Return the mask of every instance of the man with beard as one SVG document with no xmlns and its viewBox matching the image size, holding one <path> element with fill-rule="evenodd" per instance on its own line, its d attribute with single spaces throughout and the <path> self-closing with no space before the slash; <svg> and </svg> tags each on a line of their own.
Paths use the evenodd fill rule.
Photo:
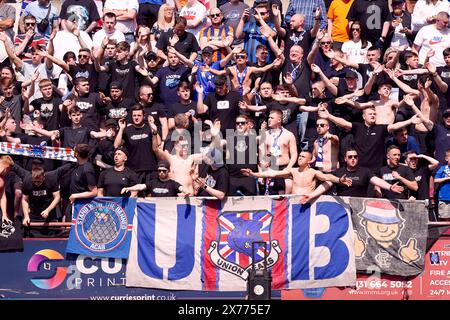
<svg viewBox="0 0 450 320">
<path fill-rule="evenodd" d="M 98 196 L 101 197 L 105 196 L 110 197 L 120 197 L 122 189 L 126 187 L 135 185 L 137 181 L 137 174 L 127 167 L 125 165 L 129 155 L 127 150 L 121 146 L 115 150 L 114 155 L 114 166 L 101 172 L 99 178 L 97 185 L 98 191 Z M 122 196 L 127 196 L 136 197 L 138 193 L 133 191 L 131 194 L 126 194 Z"/>
</svg>

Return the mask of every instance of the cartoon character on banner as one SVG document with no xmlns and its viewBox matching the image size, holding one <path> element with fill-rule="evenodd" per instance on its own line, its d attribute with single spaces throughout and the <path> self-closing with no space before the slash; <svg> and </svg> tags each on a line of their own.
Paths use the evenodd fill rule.
<svg viewBox="0 0 450 320">
<path fill-rule="evenodd" d="M 390 268 L 393 262 L 392 258 L 397 256 L 405 263 L 410 264 L 420 259 L 420 253 L 417 247 L 417 238 L 409 238 L 404 246 L 400 240 L 400 234 L 404 227 L 404 223 L 405 219 L 402 218 L 397 207 L 387 200 L 366 200 L 363 207 L 364 209 L 359 214 L 361 218 L 360 223 L 365 230 L 367 237 L 364 241 L 360 237 L 356 232 L 355 251 L 355 258 L 364 258 L 364 256 L 370 256 L 374 257 L 378 265 L 383 268 Z"/>
</svg>

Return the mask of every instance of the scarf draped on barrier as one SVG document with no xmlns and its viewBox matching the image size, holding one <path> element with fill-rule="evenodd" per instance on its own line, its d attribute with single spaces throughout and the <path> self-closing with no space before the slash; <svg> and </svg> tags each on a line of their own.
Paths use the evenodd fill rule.
<svg viewBox="0 0 450 320">
<path fill-rule="evenodd" d="M 77 161 L 71 148 L 67 148 L 53 147 L 37 145 L 24 144 L 4 142 L 0 142 L 0 154 L 18 155 L 22 156 L 60 160 L 73 162 Z"/>
</svg>

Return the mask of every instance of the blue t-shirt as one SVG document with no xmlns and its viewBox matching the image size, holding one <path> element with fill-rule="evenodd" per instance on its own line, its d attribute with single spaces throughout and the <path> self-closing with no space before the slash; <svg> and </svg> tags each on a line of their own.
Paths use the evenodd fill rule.
<svg viewBox="0 0 450 320">
<path fill-rule="evenodd" d="M 158 70 L 155 75 L 159 80 L 159 94 L 156 96 L 159 97 L 159 101 L 163 106 L 163 110 L 167 113 L 169 106 L 178 102 L 179 98 L 177 94 L 177 87 L 179 83 L 183 80 L 187 80 L 189 75 L 189 70 L 185 65 L 180 65 L 174 69 L 170 67 L 164 67 Z"/>
<path fill-rule="evenodd" d="M 450 182 L 442 183 L 439 189 L 439 193 L 438 198 L 439 200 L 450 201 Z M 442 165 L 438 170 L 436 173 L 435 178 L 436 179 L 442 178 L 446 178 L 450 177 L 450 166 L 448 165 Z"/>
<path fill-rule="evenodd" d="M 201 67 L 205 65 L 203 62 L 196 60 L 193 64 L 199 66 L 198 70 L 196 74 L 196 78 L 197 80 L 203 88 L 204 89 L 203 98 L 205 99 L 208 94 L 212 92 L 215 92 L 215 85 L 214 83 L 215 75 L 208 71 L 209 72 L 203 72 L 201 71 Z M 220 61 L 212 63 L 209 67 L 210 69 L 219 70 L 220 70 Z M 196 95 L 194 98 L 196 99 Z"/>
</svg>

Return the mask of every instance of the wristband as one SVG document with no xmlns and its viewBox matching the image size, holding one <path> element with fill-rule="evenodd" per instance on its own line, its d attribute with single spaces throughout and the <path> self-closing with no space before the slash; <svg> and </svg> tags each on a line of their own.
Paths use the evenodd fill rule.
<svg viewBox="0 0 450 320">
<path fill-rule="evenodd" d="M 432 74 L 432 77 L 436 77 L 438 75 L 436 71 L 435 73 Z"/>
<path fill-rule="evenodd" d="M 106 47 L 102 42 L 101 47 L 102 49 L 106 49 Z"/>
<path fill-rule="evenodd" d="M 159 133 L 156 131 L 152 131 L 152 135 L 156 135 L 155 136 Z"/>
</svg>

